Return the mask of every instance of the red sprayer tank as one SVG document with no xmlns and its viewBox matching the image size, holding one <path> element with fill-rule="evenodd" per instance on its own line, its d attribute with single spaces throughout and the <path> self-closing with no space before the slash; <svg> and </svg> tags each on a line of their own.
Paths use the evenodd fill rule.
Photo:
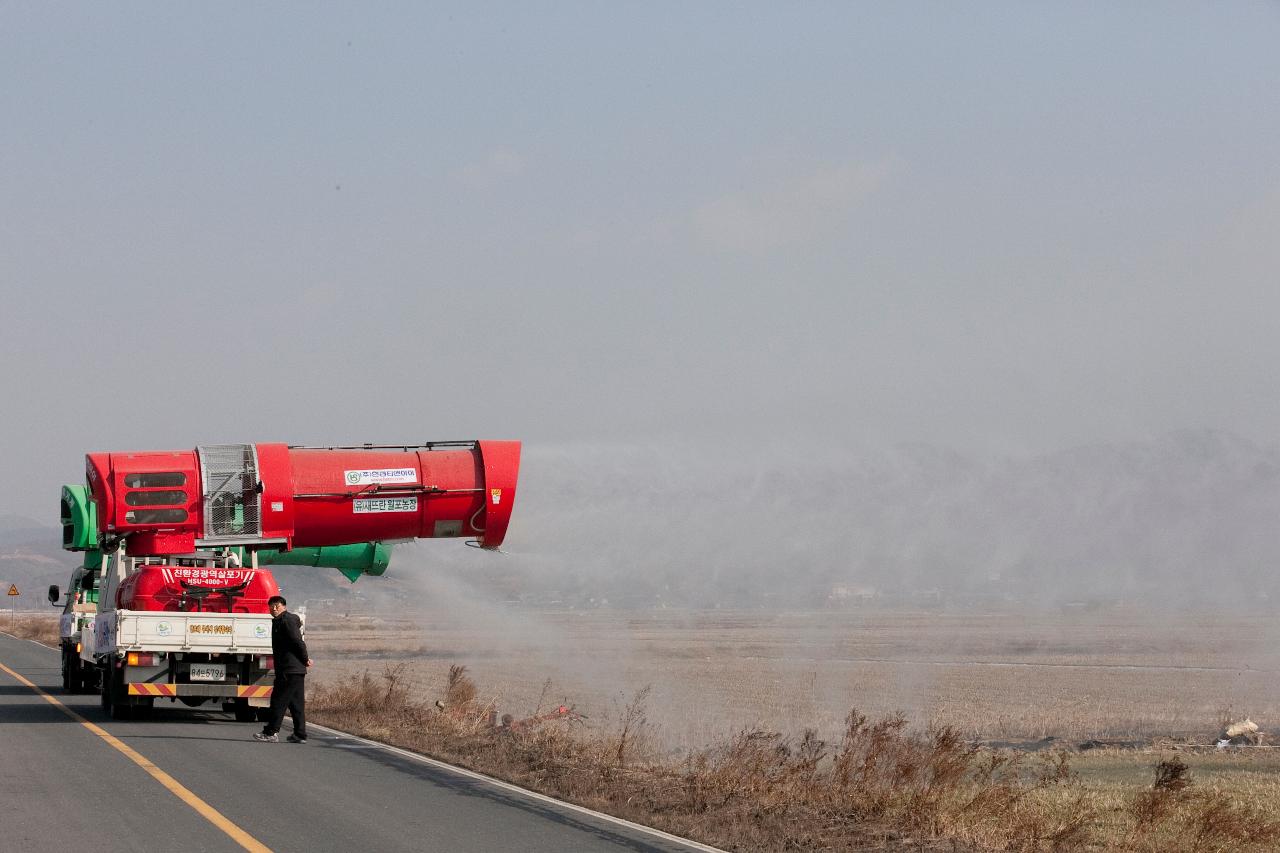
<svg viewBox="0 0 1280 853">
<path fill-rule="evenodd" d="M 130 556 L 187 554 L 199 547 L 235 546 L 288 548 L 416 538 L 469 537 L 485 548 L 500 547 L 509 523 L 518 479 L 520 443 L 513 441 L 471 441 L 389 446 L 299 447 L 280 444 L 206 445 L 189 451 L 89 454 L 86 458 L 88 483 L 97 507 L 99 530 L 107 536 L 124 538 Z"/>
<path fill-rule="evenodd" d="M 279 594 L 279 588 L 271 572 L 237 566 L 217 567 L 162 564 L 141 566 L 122 582 L 116 593 L 116 608 L 128 610 L 227 613 L 269 613 L 268 602 L 270 597 Z"/>
</svg>

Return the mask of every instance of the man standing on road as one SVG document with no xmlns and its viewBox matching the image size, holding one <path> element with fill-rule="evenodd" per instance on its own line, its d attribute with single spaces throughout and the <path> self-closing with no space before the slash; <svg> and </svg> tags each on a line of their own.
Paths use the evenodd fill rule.
<svg viewBox="0 0 1280 853">
<path fill-rule="evenodd" d="M 305 743 L 307 739 L 304 712 L 306 670 L 312 665 L 301 632 L 301 621 L 297 615 L 286 611 L 287 601 L 277 594 L 267 601 L 272 617 L 272 648 L 275 672 L 270 705 L 271 716 L 262 732 L 253 734 L 256 740 L 277 743 L 286 708 L 292 717 L 295 730 L 286 739 L 292 743 Z"/>
</svg>

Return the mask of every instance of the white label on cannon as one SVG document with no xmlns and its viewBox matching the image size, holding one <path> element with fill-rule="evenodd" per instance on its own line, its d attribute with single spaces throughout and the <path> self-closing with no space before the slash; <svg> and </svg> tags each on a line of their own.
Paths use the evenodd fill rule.
<svg viewBox="0 0 1280 853">
<path fill-rule="evenodd" d="M 418 497 L 379 498 L 358 498 L 353 501 L 353 512 L 357 514 L 374 513 L 416 512 L 418 508 Z"/>
</svg>

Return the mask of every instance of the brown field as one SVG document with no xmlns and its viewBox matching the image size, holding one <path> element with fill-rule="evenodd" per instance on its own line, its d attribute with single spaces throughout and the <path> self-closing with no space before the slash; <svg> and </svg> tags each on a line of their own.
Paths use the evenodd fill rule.
<svg viewBox="0 0 1280 853">
<path fill-rule="evenodd" d="M 1280 754 L 1268 748 L 1214 749 L 1212 745 L 1225 721 L 1249 715 L 1266 730 L 1280 720 L 1270 619 L 1235 614 L 1159 616 L 1119 610 L 1041 613 L 856 612 L 782 613 L 554 611 L 456 608 L 410 616 L 312 614 L 309 620 L 321 719 L 502 776 L 527 786 L 731 849 L 951 849 L 1272 850 L 1280 843 Z M 490 721 L 499 713 L 520 721 L 563 702 L 587 717 L 575 723 L 556 719 L 496 737 Z M 1008 753 L 952 743 L 950 730 L 964 742 L 1014 740 L 1022 748 Z M 1078 750 L 1090 738 L 1142 742 L 1140 747 Z M 465 667 L 466 702 L 456 696 L 458 668 Z M 866 723 L 850 725 L 851 708 L 867 716 Z"/>
<path fill-rule="evenodd" d="M 10 634 L 19 638 L 32 640 L 56 648 L 59 642 L 58 623 L 58 614 L 47 612 L 30 612 L 6 614 L 0 620 L 0 631 Z"/>
<path fill-rule="evenodd" d="M 1280 668 L 1273 620 L 1261 617 L 1185 614 L 1173 617 L 1118 611 L 1075 613 L 820 612 L 816 613 L 544 611 L 487 609 L 396 616 L 312 614 L 307 627 L 320 681 L 402 661 L 420 699 L 436 698 L 452 664 L 463 665 L 502 713 L 531 714 L 541 705 L 567 702 L 593 720 L 613 719 L 636 691 L 649 685 L 648 719 L 660 741 L 675 749 L 700 747 L 737 729 L 761 729 L 793 734 L 809 726 L 828 736 L 840 731 L 851 707 L 874 717 L 901 711 L 917 727 L 949 725 L 968 738 L 997 740 L 1180 739 L 1213 740 L 1226 717 L 1251 716 L 1261 727 L 1280 726 Z"/>
</svg>

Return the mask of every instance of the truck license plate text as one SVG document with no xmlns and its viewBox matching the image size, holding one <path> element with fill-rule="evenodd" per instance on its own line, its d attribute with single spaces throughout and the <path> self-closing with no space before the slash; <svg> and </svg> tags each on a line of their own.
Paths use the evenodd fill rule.
<svg viewBox="0 0 1280 853">
<path fill-rule="evenodd" d="M 190 677 L 192 681 L 221 681 L 225 679 L 226 673 L 226 669 L 225 664 L 192 664 L 190 667 Z"/>
</svg>

